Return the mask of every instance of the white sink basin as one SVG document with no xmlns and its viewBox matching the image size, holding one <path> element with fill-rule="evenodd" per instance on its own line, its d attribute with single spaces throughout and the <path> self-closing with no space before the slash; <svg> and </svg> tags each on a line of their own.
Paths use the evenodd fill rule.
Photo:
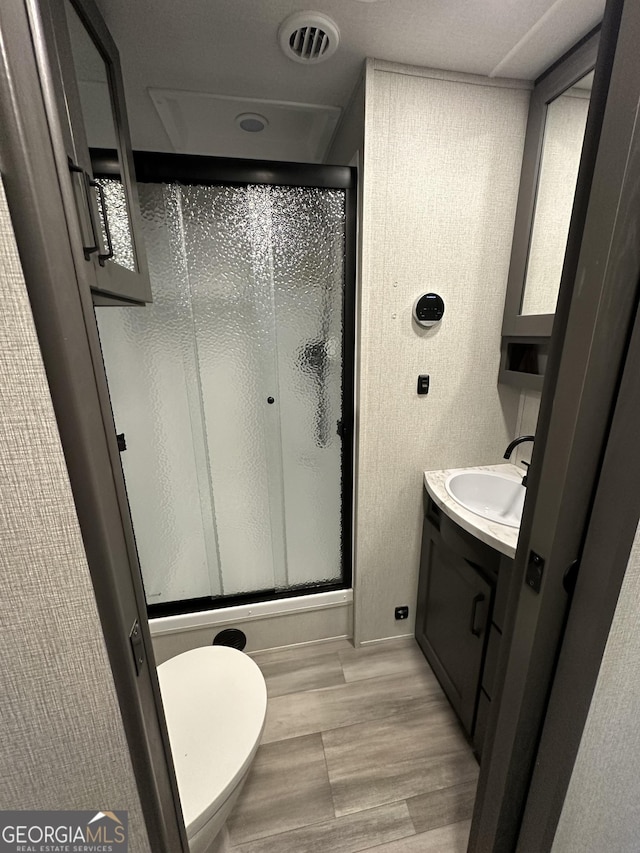
<svg viewBox="0 0 640 853">
<path fill-rule="evenodd" d="M 520 480 L 501 474 L 483 471 L 466 471 L 450 475 L 445 484 L 448 494 L 463 507 L 488 520 L 516 528 L 520 526 L 526 491 Z"/>
</svg>

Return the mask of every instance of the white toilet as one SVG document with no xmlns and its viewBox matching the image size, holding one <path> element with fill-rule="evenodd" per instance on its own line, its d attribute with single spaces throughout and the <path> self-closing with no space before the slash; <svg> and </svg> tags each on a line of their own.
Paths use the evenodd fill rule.
<svg viewBox="0 0 640 853">
<path fill-rule="evenodd" d="M 158 666 L 158 675 L 189 844 L 191 853 L 209 853 L 240 792 L 258 747 L 265 721 L 267 700 L 266 686 L 261 671 L 251 658 L 236 649 L 222 646 L 208 646 L 187 651 Z"/>
</svg>

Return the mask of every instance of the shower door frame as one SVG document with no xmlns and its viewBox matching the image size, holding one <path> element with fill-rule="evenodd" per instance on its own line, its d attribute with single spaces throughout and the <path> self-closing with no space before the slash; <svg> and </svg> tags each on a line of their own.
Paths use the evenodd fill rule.
<svg viewBox="0 0 640 853">
<path fill-rule="evenodd" d="M 134 151 L 134 163 L 137 182 L 158 184 L 169 183 L 199 186 L 232 186 L 265 185 L 345 190 L 345 236 L 342 343 L 342 413 L 338 428 L 341 439 L 341 581 L 302 585 L 286 589 L 273 589 L 217 597 L 209 596 L 146 605 L 149 618 L 171 616 L 351 588 L 353 559 L 353 488 L 354 464 L 356 252 L 357 210 L 357 169 L 351 167 L 213 157 L 207 156 Z M 92 163 L 95 176 L 108 177 L 117 174 L 117 160 L 113 151 L 108 149 L 92 149 Z M 94 300 L 96 305 L 115 305 L 121 302 L 99 297 Z"/>
</svg>

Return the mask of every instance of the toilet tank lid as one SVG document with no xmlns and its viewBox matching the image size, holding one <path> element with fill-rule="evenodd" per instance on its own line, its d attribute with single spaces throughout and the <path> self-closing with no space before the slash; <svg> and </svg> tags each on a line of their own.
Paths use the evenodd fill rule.
<svg viewBox="0 0 640 853">
<path fill-rule="evenodd" d="M 158 674 L 179 791 L 188 837 L 199 831 L 219 809 L 246 772 L 258 746 L 265 719 L 267 698 L 265 681 L 259 668 L 251 658 L 236 649 L 220 646 L 209 646 L 186 651 L 158 666 Z"/>
</svg>

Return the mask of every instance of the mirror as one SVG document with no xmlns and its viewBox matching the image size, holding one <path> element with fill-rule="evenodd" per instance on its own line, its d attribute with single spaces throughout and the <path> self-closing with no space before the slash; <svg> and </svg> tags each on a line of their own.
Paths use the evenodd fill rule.
<svg viewBox="0 0 640 853">
<path fill-rule="evenodd" d="M 73 62 L 79 95 L 86 140 L 93 164 L 104 151 L 117 152 L 120 161 L 118 136 L 113 109 L 108 68 L 101 54 L 70 1 L 66 0 L 65 7 Z M 127 200 L 119 169 L 112 175 L 101 175 L 94 167 L 95 186 L 100 229 L 102 233 L 101 255 L 107 256 L 111 250 L 114 254 L 105 262 L 115 263 L 129 270 L 136 271 L 136 263 Z"/>
<path fill-rule="evenodd" d="M 600 35 L 597 31 L 580 42 L 546 71 L 535 83 L 530 102 L 511 253 L 502 329 L 504 355 L 504 340 L 524 339 L 537 345 L 551 336 L 560 287 L 579 169 L 585 136 Z"/>
<path fill-rule="evenodd" d="M 586 125 L 593 75 L 591 71 L 546 105 L 543 140 L 520 314 L 525 315 L 542 315 L 555 313 Z"/>
</svg>

